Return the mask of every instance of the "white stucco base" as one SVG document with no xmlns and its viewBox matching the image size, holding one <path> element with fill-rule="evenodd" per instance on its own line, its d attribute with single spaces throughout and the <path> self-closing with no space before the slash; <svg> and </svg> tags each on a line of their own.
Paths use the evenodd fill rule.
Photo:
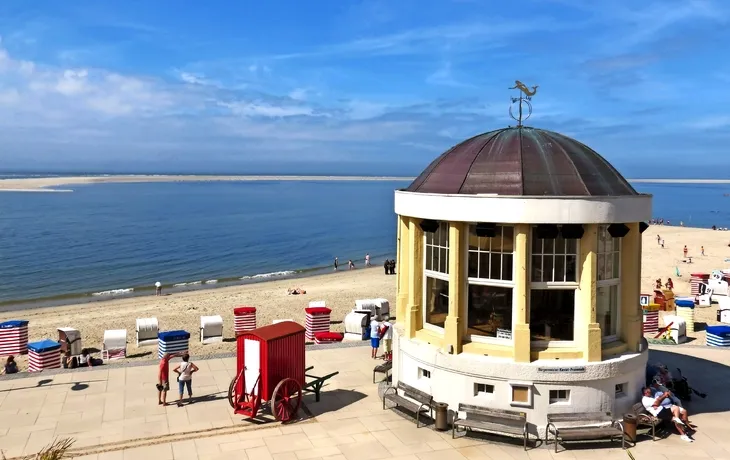
<svg viewBox="0 0 730 460">
<path fill-rule="evenodd" d="M 602 412 L 611 411 L 618 419 L 639 399 L 641 388 L 644 384 L 648 350 L 641 353 L 627 353 L 616 358 L 595 363 L 573 360 L 546 360 L 529 363 L 516 363 L 509 359 L 491 357 L 465 353 L 454 355 L 447 354 L 438 348 L 415 339 L 411 340 L 404 337 L 400 328 L 396 327 L 394 331 L 394 351 L 393 382 L 401 381 L 432 395 L 435 401 L 447 403 L 450 410 L 456 410 L 459 403 L 481 405 L 496 409 L 521 411 L 526 413 L 532 434 L 544 437 L 547 413 L 556 412 Z M 512 402 L 512 388 L 516 385 L 529 387 L 530 400 L 526 405 Z M 570 390 L 569 402 L 550 403 L 550 390 Z M 476 383 L 493 385 L 493 393 L 476 393 Z M 624 394 L 616 395 L 616 384 L 624 384 Z M 564 368 L 580 368 L 572 371 L 552 372 L 557 367 Z M 424 376 L 424 370 L 430 373 L 430 377 Z"/>
</svg>

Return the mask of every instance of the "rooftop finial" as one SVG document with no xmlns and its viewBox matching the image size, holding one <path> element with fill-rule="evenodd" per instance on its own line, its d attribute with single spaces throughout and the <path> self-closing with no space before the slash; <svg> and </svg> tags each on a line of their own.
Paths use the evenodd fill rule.
<svg viewBox="0 0 730 460">
<path fill-rule="evenodd" d="M 510 116 L 518 122 L 518 127 L 522 127 L 522 122 L 531 116 L 532 112 L 531 98 L 536 94 L 538 86 L 533 86 L 531 91 L 526 85 L 517 79 L 515 82 L 515 86 L 508 89 L 518 89 L 520 92 L 519 97 L 511 97 L 512 104 L 518 103 L 518 117 L 513 112 L 512 105 L 510 106 L 509 111 Z M 523 113 L 523 104 L 525 104 L 527 108 L 527 113 Z"/>
</svg>

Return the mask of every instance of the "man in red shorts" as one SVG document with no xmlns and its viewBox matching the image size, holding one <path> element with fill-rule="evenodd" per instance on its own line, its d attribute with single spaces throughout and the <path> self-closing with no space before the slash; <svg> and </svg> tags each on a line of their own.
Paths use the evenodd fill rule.
<svg viewBox="0 0 730 460">
<path fill-rule="evenodd" d="M 158 405 L 166 405 L 166 401 L 167 393 L 170 389 L 169 380 L 169 363 L 171 359 L 179 355 L 177 354 L 164 353 L 159 365 L 158 380 L 157 388 L 158 392 Z"/>
</svg>

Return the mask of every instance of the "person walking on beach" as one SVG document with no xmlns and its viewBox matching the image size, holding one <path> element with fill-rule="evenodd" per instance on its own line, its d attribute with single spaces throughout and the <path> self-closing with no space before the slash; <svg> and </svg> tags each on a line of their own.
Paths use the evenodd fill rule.
<svg viewBox="0 0 730 460">
<path fill-rule="evenodd" d="M 661 239 L 659 234 L 657 234 L 657 244 L 660 245 L 661 243 Z"/>
<path fill-rule="evenodd" d="M 157 281 L 155 284 L 156 291 L 156 295 L 159 296 L 161 296 L 162 290 L 162 286 L 161 282 Z"/>
<path fill-rule="evenodd" d="M 371 266 L 370 261 L 370 257 L 369 253 L 366 253 L 365 260 L 365 265 L 366 267 L 370 267 Z"/>
<path fill-rule="evenodd" d="M 663 248 L 665 247 L 664 240 L 663 238 L 661 241 L 661 247 Z"/>
<path fill-rule="evenodd" d="M 705 251 L 704 246 L 701 246 L 701 255 L 704 256 L 705 256 Z"/>
<path fill-rule="evenodd" d="M 349 270 L 353 270 L 355 268 L 354 264 L 352 260 L 348 260 L 348 268 Z"/>
<path fill-rule="evenodd" d="M 183 362 L 174 369 L 174 372 L 178 374 L 179 398 L 177 404 L 178 407 L 182 407 L 182 400 L 185 387 L 187 387 L 188 399 L 188 404 L 192 403 L 192 374 L 198 371 L 199 369 L 196 365 L 189 360 L 189 354 L 185 353 L 182 357 Z"/>
<path fill-rule="evenodd" d="M 371 350 L 371 358 L 376 359 L 378 350 L 380 343 L 380 325 L 377 319 L 376 320 L 374 316 L 370 323 Z"/>
<path fill-rule="evenodd" d="M 339 258 L 335 257 L 334 262 L 334 271 L 337 271 L 338 269 L 338 259 Z"/>
<path fill-rule="evenodd" d="M 688 253 L 688 249 L 686 245 L 684 245 L 683 252 L 684 258 L 687 258 Z"/>
</svg>

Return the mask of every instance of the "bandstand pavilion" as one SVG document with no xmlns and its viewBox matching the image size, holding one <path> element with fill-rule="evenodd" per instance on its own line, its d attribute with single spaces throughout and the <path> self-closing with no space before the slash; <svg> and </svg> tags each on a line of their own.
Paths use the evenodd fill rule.
<svg viewBox="0 0 730 460">
<path fill-rule="evenodd" d="M 648 353 L 642 333 L 642 313 L 639 305 L 640 287 L 641 235 L 651 214 L 651 196 L 638 193 L 608 161 L 584 144 L 558 133 L 523 126 L 495 130 L 464 141 L 435 159 L 409 187 L 395 192 L 395 211 L 398 217 L 398 273 L 393 378 L 423 390 L 454 410 L 462 403 L 526 412 L 533 431 L 543 433 L 548 412 L 612 411 L 619 416 L 639 399 Z"/>
</svg>

